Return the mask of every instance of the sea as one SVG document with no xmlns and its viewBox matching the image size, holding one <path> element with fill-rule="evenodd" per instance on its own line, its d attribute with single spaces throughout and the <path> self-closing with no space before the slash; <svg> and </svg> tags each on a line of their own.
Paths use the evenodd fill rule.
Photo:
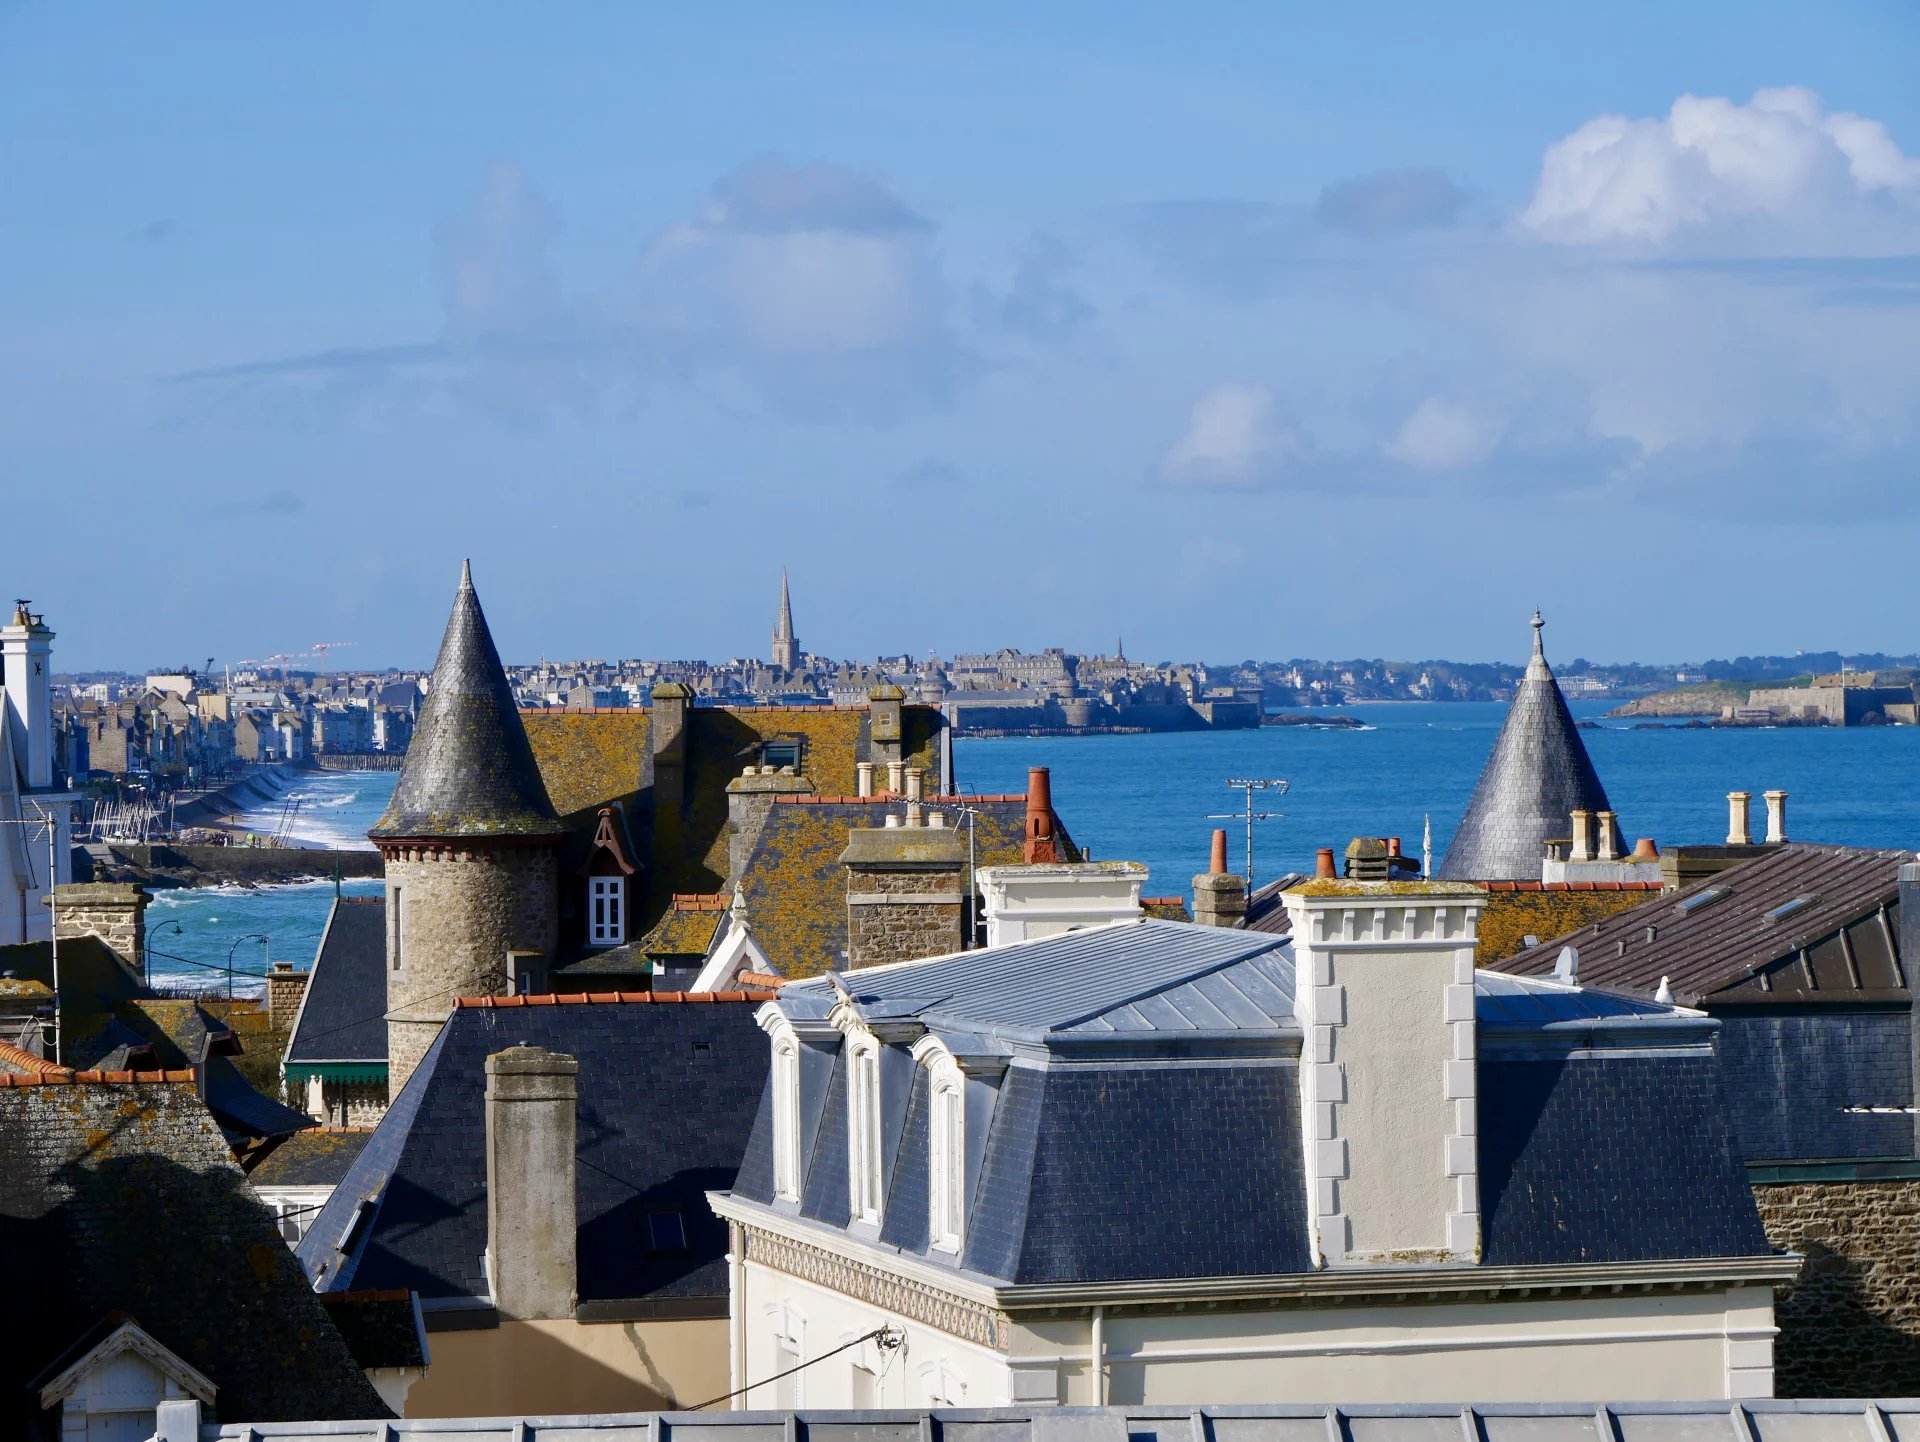
<svg viewBox="0 0 1920 1442">
<path fill-rule="evenodd" d="M 956 743 L 955 768 L 963 791 L 1023 792 L 1031 765 L 1051 768 L 1054 805 L 1076 842 L 1097 859 L 1142 861 L 1150 870 L 1147 895 L 1186 895 L 1207 861 L 1212 828 L 1226 828 L 1234 870 L 1244 870 L 1246 792 L 1234 780 L 1285 781 L 1254 793 L 1255 882 L 1311 868 L 1317 847 L 1343 848 L 1353 836 L 1399 836 L 1408 855 L 1420 856 L 1428 826 L 1435 860 L 1443 854 L 1507 712 L 1505 703 L 1382 703 L 1341 708 L 1359 727 L 1284 726 L 1241 731 L 1049 738 L 962 738 Z M 1606 702 L 1571 706 L 1628 841 L 1650 835 L 1661 845 L 1714 843 L 1726 837 L 1727 791 L 1751 791 L 1756 834 L 1764 822 L 1762 791 L 1785 790 L 1791 839 L 1893 847 L 1920 847 L 1920 727 L 1705 729 L 1604 717 Z M 257 990 L 268 959 L 311 962 L 335 891 L 332 880 L 260 887 L 160 892 L 147 914 L 155 977 L 177 986 L 222 990 L 231 953 L 241 994 Z M 338 772 L 303 777 L 290 835 L 307 845 L 361 848 L 391 793 L 397 773 Z M 278 803 L 238 820 L 270 834 L 280 826 L 282 806 Z M 345 894 L 379 894 L 379 881 L 347 881 Z"/>
</svg>

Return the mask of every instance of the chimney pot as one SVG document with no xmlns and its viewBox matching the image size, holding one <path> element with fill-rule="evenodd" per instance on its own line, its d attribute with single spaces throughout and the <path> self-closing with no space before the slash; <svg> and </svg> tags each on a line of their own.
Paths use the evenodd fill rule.
<svg viewBox="0 0 1920 1442">
<path fill-rule="evenodd" d="M 1402 842 L 1399 836 L 1387 837 L 1388 858 L 1398 858 L 1402 856 Z"/>
<path fill-rule="evenodd" d="M 1587 862 L 1594 859 L 1592 827 L 1593 813 L 1586 809 L 1573 809 L 1571 813 L 1571 847 L 1569 860 L 1573 862 Z"/>
<path fill-rule="evenodd" d="M 1337 879 L 1337 874 L 1333 847 L 1324 847 L 1317 850 L 1316 856 L 1315 879 Z"/>
<path fill-rule="evenodd" d="M 1729 827 L 1726 844 L 1730 846 L 1745 846 L 1752 845 L 1750 827 L 1750 793 L 1743 791 L 1732 791 L 1726 794 L 1729 806 Z"/>
<path fill-rule="evenodd" d="M 1215 875 L 1226 875 L 1228 868 L 1227 845 L 1227 832 L 1223 829 L 1216 829 L 1212 832 L 1210 854 L 1209 873 Z"/>
<path fill-rule="evenodd" d="M 873 794 L 874 772 L 874 764 L 869 761 L 856 763 L 856 792 L 860 798 L 870 798 Z"/>
<path fill-rule="evenodd" d="M 1026 833 L 1023 860 L 1028 864 L 1052 863 L 1058 860 L 1053 810 L 1051 802 L 1050 769 L 1045 767 L 1032 767 L 1029 771 L 1026 805 Z"/>
<path fill-rule="evenodd" d="M 1637 841 L 1632 857 L 1637 861 L 1658 860 L 1659 854 L 1654 838 L 1648 837 L 1642 837 Z"/>
<path fill-rule="evenodd" d="M 1767 824 L 1766 843 L 1772 845 L 1784 844 L 1787 840 L 1785 806 L 1789 794 L 1782 790 L 1768 790 L 1763 795 L 1767 811 Z"/>
<path fill-rule="evenodd" d="M 890 761 L 887 765 L 888 789 L 891 794 L 898 795 L 902 794 L 904 790 L 904 762 Z"/>
<path fill-rule="evenodd" d="M 1620 846 L 1616 812 L 1609 810 L 1596 812 L 1598 832 L 1597 859 L 1610 862 L 1620 860 Z"/>
</svg>

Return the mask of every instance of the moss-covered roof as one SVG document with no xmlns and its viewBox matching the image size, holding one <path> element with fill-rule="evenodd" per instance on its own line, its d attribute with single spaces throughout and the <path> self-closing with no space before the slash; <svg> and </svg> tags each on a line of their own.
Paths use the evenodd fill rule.
<svg viewBox="0 0 1920 1442">
<path fill-rule="evenodd" d="M 1562 937 L 1603 919 L 1646 903 L 1658 892 L 1641 887 L 1599 890 L 1577 890 L 1565 888 L 1506 889 L 1496 886 L 1490 890 L 1478 923 L 1477 965 L 1484 967 L 1513 956 L 1525 948 L 1528 935 L 1542 941 Z"/>
<path fill-rule="evenodd" d="M 600 711 L 551 710 L 522 712 L 522 719 L 534 757 L 556 812 L 569 822 L 596 815 L 601 807 L 636 799 L 651 780 L 650 730 L 651 712 L 638 708 Z"/>
</svg>

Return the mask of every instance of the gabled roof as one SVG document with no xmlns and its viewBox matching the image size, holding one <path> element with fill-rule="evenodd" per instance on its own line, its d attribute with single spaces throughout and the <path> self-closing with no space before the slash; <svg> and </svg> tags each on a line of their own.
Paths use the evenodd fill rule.
<svg viewBox="0 0 1920 1442">
<path fill-rule="evenodd" d="M 1494 747 L 1435 878 L 1443 880 L 1539 879 L 1547 840 L 1567 835 L 1573 810 L 1599 811 L 1612 809 L 1544 654 L 1541 634 L 1544 622 L 1535 612 L 1533 653 Z"/>
<path fill-rule="evenodd" d="M 36 1436 L 46 1417 L 26 1385 L 109 1311 L 130 1313 L 154 1339 L 216 1385 L 222 1412 L 255 1421 L 384 1416 L 387 1411 L 325 1316 L 265 1209 L 258 1203 L 191 1080 L 104 1081 L 70 1073 L 27 1086 L 0 1086 L 0 1269 L 15 1297 L 32 1299 L 30 1321 L 13 1329 L 0 1353 L 0 1436 Z"/>
<path fill-rule="evenodd" d="M 383 1065 L 387 1062 L 386 995 L 386 911 L 384 897 L 335 897 L 284 1057 L 289 1066 L 340 1063 Z"/>
<path fill-rule="evenodd" d="M 1651 995 L 1666 977 L 1676 998 L 1688 1002 L 1815 1002 L 1904 1001 L 1910 986 L 1898 948 L 1898 870 L 1912 852 L 1794 843 L 1540 945 L 1497 963 L 1499 970 L 1524 975 L 1550 974 L 1564 945 L 1576 947 L 1581 981 Z"/>
<path fill-rule="evenodd" d="M 319 1291 L 409 1288 L 428 1301 L 485 1297 L 481 1255 L 487 1246 L 485 1060 L 516 1043 L 542 1046 L 578 1059 L 578 1286 L 583 1303 L 641 1297 L 725 1303 L 727 1228 L 707 1209 L 705 1192 L 731 1186 L 767 1076 L 770 1054 L 754 1014 L 769 992 L 692 996 L 648 992 L 597 997 L 524 996 L 462 1000 L 298 1249 L 299 1260 Z M 681 1253 L 650 1250 L 648 1215 L 678 1211 L 688 1246 Z"/>
<path fill-rule="evenodd" d="M 108 1315 L 28 1386 L 36 1388 L 43 1410 L 70 1396 L 93 1370 L 129 1351 L 142 1358 L 204 1404 L 213 1402 L 217 1385 L 145 1331 L 135 1320 L 117 1312 Z"/>
<path fill-rule="evenodd" d="M 545 788 L 467 567 L 463 562 L 460 585 L 397 786 L 387 810 L 369 834 L 376 839 L 423 838 L 554 837 L 562 830 Z"/>
</svg>

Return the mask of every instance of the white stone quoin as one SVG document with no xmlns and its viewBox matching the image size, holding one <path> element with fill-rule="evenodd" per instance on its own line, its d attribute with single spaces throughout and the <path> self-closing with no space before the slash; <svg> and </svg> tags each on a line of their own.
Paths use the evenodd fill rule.
<svg viewBox="0 0 1920 1442">
<path fill-rule="evenodd" d="M 1284 893 L 1294 939 L 1297 1017 L 1304 1033 L 1300 1088 L 1311 1251 L 1316 1265 L 1331 1268 L 1478 1261 L 1480 1254 L 1474 982 L 1476 924 L 1485 896 L 1475 888 L 1427 883 L 1338 882 Z"/>
</svg>

